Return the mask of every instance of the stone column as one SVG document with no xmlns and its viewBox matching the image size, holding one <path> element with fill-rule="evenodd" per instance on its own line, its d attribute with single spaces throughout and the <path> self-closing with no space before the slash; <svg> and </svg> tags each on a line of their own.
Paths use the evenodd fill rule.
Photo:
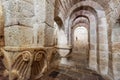
<svg viewBox="0 0 120 80">
<path fill-rule="evenodd" d="M 54 36 L 54 29 L 55 31 L 54 24 L 54 11 L 55 5 L 54 7 L 55 1 L 56 0 L 46 0 L 46 16 L 45 25 L 46 23 L 45 27 L 46 25 L 45 30 L 45 46 L 50 47 L 52 47 L 54 45 L 54 41 L 53 43 L 54 40 L 53 41 L 54 38 L 53 34 Z"/>
<path fill-rule="evenodd" d="M 0 57 L 3 57 L 3 63 L 5 64 L 6 70 L 6 75 L 9 76 L 9 80 L 27 80 L 31 78 L 32 80 L 39 79 L 44 71 L 46 70 L 47 66 L 47 54 L 48 54 L 44 46 L 52 45 L 52 36 L 53 31 L 52 30 L 54 29 L 52 25 L 53 25 L 54 19 L 54 9 L 52 8 L 50 8 L 50 6 L 54 7 L 53 4 L 54 3 L 49 2 L 46 0 L 13 0 L 5 1 L 3 0 L 2 4 L 3 4 L 4 13 L 5 17 L 5 30 L 4 28 L 5 34 L 5 47 L 1 49 Z M 37 62 L 39 66 L 33 64 Z M 36 71 L 35 70 L 35 69 L 40 69 Z M 47 16 L 48 14 L 52 14 L 48 16 Z M 45 60 L 41 60 L 41 58 L 43 59 Z M 51 32 L 51 33 L 48 32 L 52 31 Z M 40 68 L 35 68 L 38 67 Z M 46 32 L 48 33 L 45 33 Z M 43 47 L 40 47 L 41 46 Z"/>
<path fill-rule="evenodd" d="M 33 44 L 33 25 L 32 25 L 34 21 L 33 22 L 34 15 L 33 11 L 34 11 L 33 7 L 33 3 L 32 1 L 28 2 L 21 0 L 11 0 L 7 1 L 4 1 L 2 2 L 4 11 L 5 19 L 5 30 L 4 28 L 5 34 L 5 46 L 18 47 L 29 46 Z"/>
<path fill-rule="evenodd" d="M 120 80 L 120 36 L 119 38 L 120 33 L 120 29 L 119 24 L 115 24 L 112 29 L 112 61 L 113 75 L 115 80 Z"/>
<path fill-rule="evenodd" d="M 99 51 L 99 69 L 101 74 L 106 75 L 108 74 L 108 64 L 109 54 L 108 50 L 109 52 L 108 47 L 108 32 L 107 28 L 108 30 L 108 25 L 105 17 L 103 17 L 99 18 L 98 22 L 99 20 L 98 31 L 98 36 L 99 40 L 98 38 L 99 46 L 98 51 L 99 49 L 98 53 Z"/>
<path fill-rule="evenodd" d="M 46 0 L 35 0 L 34 3 L 34 8 L 35 18 L 34 16 L 35 22 L 33 27 L 34 31 L 33 30 L 34 38 L 34 43 L 35 45 L 44 46 L 44 41 L 45 33 L 44 35 L 45 31 L 45 23 L 44 23 L 46 15 Z"/>
<path fill-rule="evenodd" d="M 92 23 L 91 22 L 92 26 L 90 26 L 90 49 L 89 54 L 90 52 L 89 59 L 89 67 L 93 70 L 97 71 L 97 64 L 98 66 L 97 61 L 97 26 L 94 26 L 97 24 L 92 25 L 94 24 Z M 94 22 L 96 22 L 95 20 Z"/>
<path fill-rule="evenodd" d="M 53 41 L 54 27 L 54 0 L 50 1 L 51 0 L 35 0 L 34 6 L 35 8 L 34 12 L 35 10 L 35 19 L 36 21 L 34 27 L 34 34 L 36 35 L 37 34 L 38 36 L 34 36 L 35 41 L 33 42 L 36 43 L 40 46 L 53 46 Z M 37 33 L 36 32 L 37 30 Z"/>
</svg>

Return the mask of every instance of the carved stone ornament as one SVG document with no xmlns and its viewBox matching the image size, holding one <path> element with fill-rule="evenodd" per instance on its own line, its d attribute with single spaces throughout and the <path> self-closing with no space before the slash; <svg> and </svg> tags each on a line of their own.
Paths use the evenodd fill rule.
<svg viewBox="0 0 120 80">
<path fill-rule="evenodd" d="M 38 79 L 42 76 L 44 72 L 47 68 L 47 52 L 43 49 L 34 49 L 36 48 L 30 49 L 12 49 L 14 50 L 9 49 L 1 48 L 0 56 L 6 69 L 4 72 L 4 76 L 8 76 L 9 78 L 9 80 L 34 80 Z"/>
</svg>

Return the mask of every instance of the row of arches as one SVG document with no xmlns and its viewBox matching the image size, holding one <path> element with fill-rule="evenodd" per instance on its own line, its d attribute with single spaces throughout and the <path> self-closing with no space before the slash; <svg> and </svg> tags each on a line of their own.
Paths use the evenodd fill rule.
<svg viewBox="0 0 120 80">
<path fill-rule="evenodd" d="M 83 54 L 88 55 L 82 60 L 85 60 L 87 65 L 88 66 L 84 66 L 87 67 L 93 70 L 94 70 L 103 75 L 107 75 L 109 72 L 109 64 L 113 62 L 110 62 L 109 59 L 109 50 L 108 45 L 109 47 L 108 40 L 108 28 L 109 26 L 106 19 L 106 15 L 104 10 L 102 6 L 97 3 L 93 1 L 81 1 L 78 3 L 74 4 L 71 8 L 68 13 L 63 15 L 62 12 L 55 12 L 55 16 L 54 20 L 55 25 L 54 25 L 56 29 L 55 30 L 55 45 L 62 47 L 65 46 L 71 46 L 72 48 L 72 54 L 77 53 L 81 55 L 78 56 L 82 56 L 81 53 L 79 52 L 82 52 L 87 51 Z M 1 4 L 0 5 L 0 45 L 3 46 L 5 45 L 4 38 L 4 23 L 3 12 Z M 113 34 L 117 35 L 116 34 L 116 29 L 114 29 Z M 114 36 L 112 36 L 113 42 L 116 37 Z M 119 43 L 119 38 L 118 41 Z"/>
<path fill-rule="evenodd" d="M 75 52 L 79 53 L 83 52 L 84 50 L 87 52 L 83 53 L 87 55 L 84 59 L 85 60 L 87 60 L 85 64 L 88 64 L 88 66 L 85 66 L 100 73 L 104 75 L 106 75 L 108 74 L 109 56 L 108 39 L 108 25 L 104 9 L 97 3 L 93 1 L 81 1 L 78 3 L 74 4 L 74 6 L 69 10 L 68 14 L 64 15 L 60 12 L 59 12 L 57 17 L 59 17 L 59 21 L 62 21 L 62 27 L 64 27 L 63 32 L 64 30 L 64 36 L 65 34 L 67 38 L 67 44 L 72 46 L 72 54 L 74 55 Z M 83 48 L 85 44 L 85 48 L 84 48 L 82 52 L 82 48 L 82 46 Z M 59 23 L 58 24 L 59 28 L 61 27 Z M 62 18 L 64 17 L 66 16 L 66 19 Z M 79 55 L 82 56 L 82 55 L 83 54 Z M 62 38 L 65 39 L 66 39 L 66 38 Z M 77 50 L 78 47 L 78 52 Z M 91 5 L 92 4 L 94 5 Z"/>
</svg>

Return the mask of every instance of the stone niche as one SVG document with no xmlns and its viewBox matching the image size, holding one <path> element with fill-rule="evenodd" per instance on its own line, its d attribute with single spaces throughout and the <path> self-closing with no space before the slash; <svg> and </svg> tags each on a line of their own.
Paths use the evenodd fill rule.
<svg viewBox="0 0 120 80">
<path fill-rule="evenodd" d="M 33 41 L 33 32 L 32 28 L 23 26 L 16 25 L 14 26 L 6 27 L 5 30 L 5 46 L 11 46 L 15 47 L 26 46 L 31 45 Z"/>
</svg>

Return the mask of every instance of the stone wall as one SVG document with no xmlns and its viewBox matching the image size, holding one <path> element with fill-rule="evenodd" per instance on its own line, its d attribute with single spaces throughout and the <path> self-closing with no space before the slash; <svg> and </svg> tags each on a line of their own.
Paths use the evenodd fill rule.
<svg viewBox="0 0 120 80">
<path fill-rule="evenodd" d="M 113 61 L 112 62 L 113 66 L 113 70 L 114 78 L 115 80 L 119 80 L 120 78 L 120 73 L 119 75 L 120 71 L 120 68 L 119 70 L 120 66 L 120 61 L 119 63 L 120 57 L 120 36 L 119 38 L 120 32 L 120 26 L 118 22 L 117 25 L 116 23 L 112 30 L 112 51 Z"/>
<path fill-rule="evenodd" d="M 119 69 L 118 68 L 119 64 L 116 64 L 119 57 L 118 54 L 119 56 L 119 48 L 120 50 L 119 46 L 120 46 L 119 44 L 120 40 L 118 34 L 119 36 L 119 29 L 120 31 L 119 27 L 120 27 L 119 23 L 117 23 L 117 19 L 119 18 L 120 12 L 120 0 L 112 0 L 107 4 L 109 4 L 109 8 L 107 9 L 106 10 L 107 20 L 109 24 L 108 36 L 109 44 L 109 73 L 112 78 L 113 76 L 115 80 L 119 80 L 119 76 L 118 78 L 119 74 Z"/>
<path fill-rule="evenodd" d="M 101 0 L 103 1 L 97 0 L 91 0 L 96 3 L 92 6 L 90 2 L 90 1 L 86 3 L 80 4 L 84 6 L 86 6 L 85 5 L 94 7 L 96 11 L 92 10 L 90 7 L 78 8 L 79 9 L 83 9 L 80 11 L 75 13 L 74 9 L 72 13 L 72 8 L 80 6 L 79 4 L 80 0 L 0 0 L 0 47 L 6 45 L 4 46 L 17 47 L 30 47 L 34 46 L 39 47 L 39 46 L 46 47 L 54 47 L 54 35 L 53 35 L 56 28 L 56 26 L 54 26 L 54 18 L 59 15 L 60 20 L 61 20 L 64 33 L 67 34 L 68 38 L 66 42 L 71 43 L 69 38 L 71 35 L 70 28 L 72 25 L 72 19 L 74 24 L 76 24 L 72 18 L 76 18 L 80 14 L 85 16 L 89 18 L 89 21 L 93 22 L 95 22 L 90 24 L 91 29 L 90 30 L 90 42 L 89 40 L 90 46 L 89 55 L 86 57 L 89 57 L 89 66 L 96 71 L 101 74 L 107 74 L 107 77 L 114 78 L 114 80 L 118 80 L 120 79 L 119 75 L 120 71 L 119 66 L 120 68 L 120 61 L 119 63 L 120 57 L 120 36 L 119 38 L 120 32 L 120 23 L 117 23 L 117 19 L 119 18 L 120 14 L 120 0 Z M 72 16 L 70 15 L 74 13 L 75 14 L 71 17 Z M 78 59 L 75 57 L 76 60 L 80 60 Z M 78 20 L 77 24 L 80 21 Z M 74 55 L 73 53 L 72 58 Z M 101 5 L 102 9 L 100 7 Z M 79 64 L 79 63 L 80 62 L 76 63 Z"/>
</svg>

